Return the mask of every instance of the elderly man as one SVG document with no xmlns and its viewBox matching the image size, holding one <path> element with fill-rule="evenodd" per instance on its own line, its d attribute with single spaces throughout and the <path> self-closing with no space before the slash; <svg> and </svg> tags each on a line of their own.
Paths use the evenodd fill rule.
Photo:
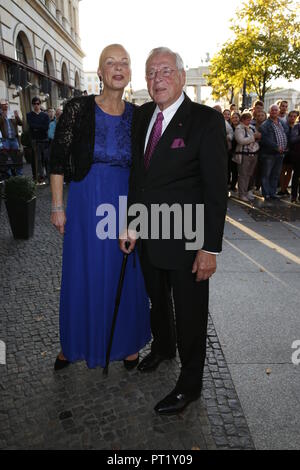
<svg viewBox="0 0 300 470">
<path fill-rule="evenodd" d="M 266 200 L 273 199 L 278 199 L 278 196 L 276 195 L 278 182 L 281 172 L 284 155 L 287 149 L 288 140 L 287 136 L 288 132 L 288 127 L 279 118 L 279 107 L 275 104 L 269 108 L 269 117 L 261 126 L 259 130 L 261 133 L 261 139 L 260 143 L 261 147 L 261 172 L 262 194 Z"/>
<path fill-rule="evenodd" d="M 149 93 L 153 101 L 145 104 L 137 110 L 133 125 L 133 162 L 129 189 L 128 204 L 140 203 L 147 208 L 150 215 L 153 206 L 164 204 L 170 207 L 175 204 L 181 208 L 184 215 L 185 205 L 192 206 L 190 217 L 185 217 L 189 223 L 195 222 L 196 206 L 204 204 L 204 244 L 191 250 L 187 248 L 185 235 L 178 239 L 173 235 L 176 229 L 174 220 L 170 218 L 170 239 L 165 239 L 160 228 L 158 237 L 138 238 L 138 247 L 147 290 L 151 301 L 151 324 L 153 339 L 150 352 L 137 367 L 142 372 L 152 372 L 164 360 L 174 358 L 176 351 L 176 339 L 181 363 L 181 372 L 174 390 L 155 406 L 155 411 L 161 414 L 173 414 L 182 411 L 190 402 L 199 398 L 201 392 L 204 362 L 206 353 L 206 336 L 208 312 L 208 291 L 209 279 L 216 270 L 216 256 L 221 250 L 227 199 L 227 153 L 225 127 L 223 115 L 208 107 L 192 102 L 183 92 L 186 77 L 183 62 L 179 55 L 166 48 L 158 48 L 151 51 L 146 63 L 146 78 Z M 131 253 L 136 242 L 129 229 L 128 239 L 130 246 L 126 249 L 125 240 L 120 241 L 121 249 L 126 253 Z M 175 324 L 172 304 L 173 296 L 175 311 Z M 154 223 L 149 214 L 148 225 Z"/>
</svg>

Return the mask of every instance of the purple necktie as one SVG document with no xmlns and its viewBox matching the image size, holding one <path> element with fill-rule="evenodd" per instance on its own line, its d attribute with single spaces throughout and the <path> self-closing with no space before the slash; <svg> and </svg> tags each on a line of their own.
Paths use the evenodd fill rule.
<svg viewBox="0 0 300 470">
<path fill-rule="evenodd" d="M 148 141 L 144 157 L 144 160 L 145 168 L 148 169 L 152 155 L 159 140 L 161 136 L 162 132 L 162 122 L 164 118 L 163 113 L 159 112 L 157 115 L 156 119 L 151 131 Z"/>
</svg>

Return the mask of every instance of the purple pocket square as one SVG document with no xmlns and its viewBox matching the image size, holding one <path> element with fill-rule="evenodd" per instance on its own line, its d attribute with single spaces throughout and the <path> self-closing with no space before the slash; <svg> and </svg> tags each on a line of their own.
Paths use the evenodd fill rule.
<svg viewBox="0 0 300 470">
<path fill-rule="evenodd" d="M 181 138 L 175 138 L 171 146 L 171 148 L 175 149 L 178 148 L 184 148 L 185 146 L 184 140 Z"/>
</svg>

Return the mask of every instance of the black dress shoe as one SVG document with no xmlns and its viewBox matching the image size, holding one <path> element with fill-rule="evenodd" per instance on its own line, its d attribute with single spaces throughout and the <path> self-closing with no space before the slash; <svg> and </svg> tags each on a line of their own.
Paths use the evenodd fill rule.
<svg viewBox="0 0 300 470">
<path fill-rule="evenodd" d="M 139 354 L 138 357 L 136 359 L 132 360 L 128 360 L 124 359 L 123 362 L 124 366 L 127 370 L 131 370 L 135 368 L 138 365 L 139 361 Z"/>
<path fill-rule="evenodd" d="M 57 357 L 54 365 L 54 370 L 57 371 L 62 369 L 68 366 L 69 364 L 70 366 L 70 362 L 67 360 L 62 360 L 58 358 L 60 357 Z"/>
<path fill-rule="evenodd" d="M 150 372 L 155 370 L 161 362 L 167 359 L 171 359 L 175 357 L 175 355 L 167 357 L 163 356 L 150 352 L 140 363 L 138 366 L 138 370 L 142 372 Z"/>
<path fill-rule="evenodd" d="M 181 393 L 178 391 L 173 391 L 168 395 L 155 406 L 154 410 L 158 413 L 164 415 L 170 415 L 179 413 L 185 409 L 191 402 L 196 400 L 201 396 L 201 391 L 193 392 L 189 392 Z"/>
</svg>

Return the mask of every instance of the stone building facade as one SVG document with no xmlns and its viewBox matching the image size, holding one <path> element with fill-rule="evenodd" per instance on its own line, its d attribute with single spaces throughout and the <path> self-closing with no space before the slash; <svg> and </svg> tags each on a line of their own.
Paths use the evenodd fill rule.
<svg viewBox="0 0 300 470">
<path fill-rule="evenodd" d="M 84 56 L 80 42 L 78 5 L 80 0 L 0 0 L 0 98 L 9 100 L 11 110 L 18 109 L 24 117 L 31 108 L 31 100 L 33 96 L 40 96 L 44 108 L 61 106 L 66 99 L 80 93 L 84 88 L 84 78 L 82 60 Z"/>
</svg>

